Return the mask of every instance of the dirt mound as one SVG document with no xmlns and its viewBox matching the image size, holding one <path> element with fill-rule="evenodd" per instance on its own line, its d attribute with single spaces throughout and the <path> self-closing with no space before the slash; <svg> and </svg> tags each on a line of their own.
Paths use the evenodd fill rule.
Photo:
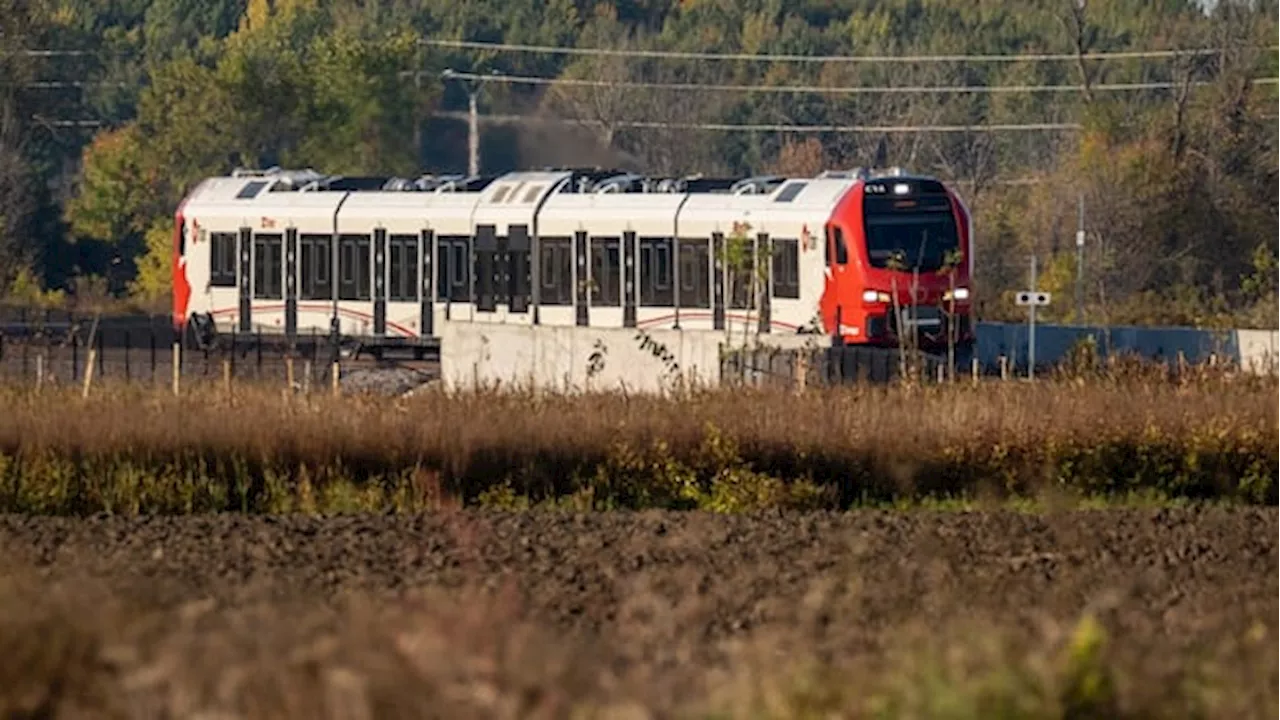
<svg viewBox="0 0 1280 720">
<path fill-rule="evenodd" d="M 883 512 L 746 516 L 664 513 L 575 515 L 548 513 L 460 513 L 429 516 L 89 518 L 0 517 L 0 546 L 43 598 L 67 597 L 67 606 L 119 607 L 123 617 L 165 617 L 162 621 L 92 625 L 77 631 L 95 647 L 115 647 L 124 678 L 168 657 L 169 685 L 215 705 L 219 678 L 260 661 L 308 702 L 338 702 L 304 688 L 294 671 L 266 659 L 293 653 L 360 686 L 370 707 L 431 683 L 442 693 L 459 682 L 493 701 L 440 700 L 443 715 L 493 717 L 532 713 L 535 706 L 555 716 L 571 705 L 604 708 L 629 700 L 661 716 L 720 696 L 741 697 L 742 684 L 792 682 L 786 673 L 806 659 L 819 669 L 838 669 L 848 687 L 892 688 L 885 673 L 918 683 L 934 661 L 958 683 L 989 666 L 1048 668 L 1082 617 L 1095 618 L 1107 638 L 1107 661 L 1123 671 L 1109 713 L 1182 712 L 1194 670 L 1212 659 L 1233 684 L 1227 694 L 1204 694 L 1207 716 L 1274 716 L 1276 691 L 1277 515 L 1275 509 L 1117 510 L 1055 514 Z M 532 689 L 550 705 L 504 705 Z M 404 650 L 411 627 L 433 652 Z M 239 705 L 248 716 L 280 709 L 280 698 L 257 710 Z M 154 687 L 126 702 L 158 702 Z"/>
</svg>

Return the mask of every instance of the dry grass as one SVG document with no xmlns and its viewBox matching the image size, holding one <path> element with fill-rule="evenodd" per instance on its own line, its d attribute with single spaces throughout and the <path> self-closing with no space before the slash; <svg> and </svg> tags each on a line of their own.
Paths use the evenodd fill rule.
<svg viewBox="0 0 1280 720">
<path fill-rule="evenodd" d="M 561 501 L 594 507 L 707 507 L 730 510 L 785 503 L 827 507 L 925 498 L 1034 496 L 1056 489 L 1079 495 L 1113 497 L 1144 491 L 1168 497 L 1276 503 L 1277 382 L 1239 377 L 1181 385 L 1150 381 L 1003 383 L 925 388 L 851 388 L 795 396 L 779 391 L 737 390 L 691 394 L 678 400 L 649 397 L 426 392 L 406 399 L 288 395 L 282 391 L 240 387 L 229 397 L 216 389 L 196 389 L 179 398 L 154 390 L 129 387 L 96 390 L 85 400 L 73 391 L 0 390 L 0 479 L 0 509 L 28 512 L 158 511 L 419 508 L 449 503 Z"/>
<path fill-rule="evenodd" d="M 510 593 L 479 591 L 407 595 L 393 600 L 354 596 L 333 604 L 299 599 L 225 606 L 206 599 L 168 607 L 127 606 L 87 579 L 50 585 L 7 573 L 0 599 L 0 713 L 5 717 L 109 718 L 174 717 L 216 719 L 283 717 L 332 718 L 837 718 L 1248 718 L 1275 717 L 1275 632 L 1261 626 L 1240 638 L 1225 638 L 1198 658 L 1171 659 L 1142 645 L 1117 646 L 1087 612 L 1075 625 L 1049 621 L 1021 630 L 991 620 L 961 619 L 948 627 L 900 627 L 883 648 L 834 661 L 820 657 L 802 638 L 822 631 L 816 618 L 807 631 L 755 635 L 724 646 L 723 660 L 710 667 L 654 667 L 627 661 L 624 649 L 599 636 L 556 632 L 524 616 Z"/>
</svg>

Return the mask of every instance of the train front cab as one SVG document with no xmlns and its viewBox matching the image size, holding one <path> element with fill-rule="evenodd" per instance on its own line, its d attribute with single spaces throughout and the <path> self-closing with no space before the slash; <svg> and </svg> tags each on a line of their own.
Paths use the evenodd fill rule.
<svg viewBox="0 0 1280 720">
<path fill-rule="evenodd" d="M 953 193 L 935 179 L 896 176 L 869 180 L 854 186 L 838 204 L 825 228 L 825 259 L 828 285 L 820 306 L 826 330 L 841 344 L 898 347 L 907 332 L 916 332 L 919 348 L 927 352 L 945 352 L 949 344 L 948 329 L 954 322 L 955 330 L 950 339 L 962 353 L 973 344 L 971 268 L 971 223 L 967 208 Z M 895 292 L 904 321 L 899 328 L 894 300 Z"/>
</svg>

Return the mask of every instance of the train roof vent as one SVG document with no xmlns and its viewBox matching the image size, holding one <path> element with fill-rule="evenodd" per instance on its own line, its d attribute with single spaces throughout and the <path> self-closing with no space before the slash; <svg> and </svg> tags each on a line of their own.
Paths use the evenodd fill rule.
<svg viewBox="0 0 1280 720">
<path fill-rule="evenodd" d="M 729 188 L 729 192 L 734 195 L 767 194 L 783 182 L 784 178 L 773 175 L 747 177 L 737 181 Z"/>
<path fill-rule="evenodd" d="M 612 193 L 627 192 L 635 188 L 637 184 L 642 183 L 646 178 L 641 175 L 633 173 L 622 173 L 600 180 L 593 189 L 593 193 Z"/>
<path fill-rule="evenodd" d="M 457 192 L 482 192 L 501 175 L 479 175 L 465 177 L 459 176 L 447 179 L 433 190 L 438 193 Z"/>
<path fill-rule="evenodd" d="M 308 183 L 323 179 L 327 176 L 309 168 L 297 170 L 284 170 L 277 166 L 264 169 L 240 168 L 233 170 L 231 176 L 235 178 L 261 178 L 273 181 L 271 191 L 286 190 L 293 190 Z"/>
<path fill-rule="evenodd" d="M 868 169 L 861 167 L 854 167 L 854 168 L 843 170 L 825 170 L 819 173 L 815 179 L 852 179 L 856 180 L 865 179 L 869 176 Z"/>
</svg>

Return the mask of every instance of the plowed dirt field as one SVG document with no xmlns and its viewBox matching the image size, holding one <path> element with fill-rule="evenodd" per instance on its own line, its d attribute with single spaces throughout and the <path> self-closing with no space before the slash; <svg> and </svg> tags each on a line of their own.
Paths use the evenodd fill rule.
<svg viewBox="0 0 1280 720">
<path fill-rule="evenodd" d="M 474 513 L 330 518 L 222 516 L 72 519 L 12 516 L 0 518 L 0 551 L 7 566 L 0 603 L 0 716 L 19 709 L 44 717 L 573 717 L 574 708 L 604 717 L 705 717 L 712 711 L 752 717 L 849 716 L 878 707 L 889 716 L 936 716 L 943 700 L 987 717 L 1001 697 L 1019 698 L 1030 717 L 1060 702 L 1071 654 L 1085 655 L 1081 617 L 1095 617 L 1105 637 L 1097 664 L 1113 670 L 1112 689 L 1089 714 L 1144 716 L 1275 717 L 1277 691 L 1277 510 L 1263 509 L 1076 511 L 1044 514 L 915 512 L 738 516 L 668 513 L 575 515 Z"/>
</svg>

